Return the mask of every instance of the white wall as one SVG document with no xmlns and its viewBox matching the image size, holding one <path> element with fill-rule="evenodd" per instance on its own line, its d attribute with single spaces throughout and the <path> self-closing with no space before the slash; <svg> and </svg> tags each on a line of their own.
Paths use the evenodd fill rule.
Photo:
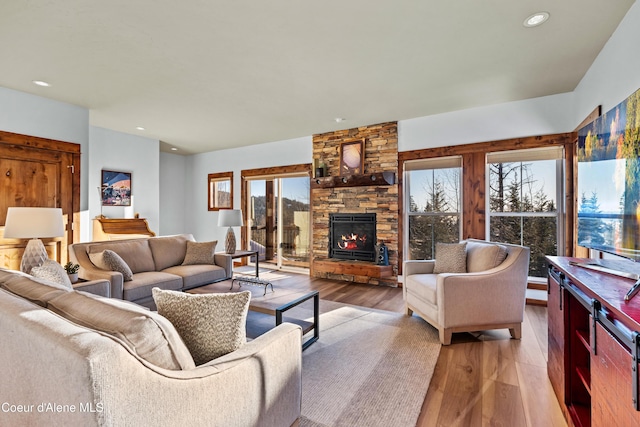
<svg viewBox="0 0 640 427">
<path fill-rule="evenodd" d="M 189 209 L 186 206 L 187 191 L 186 180 L 186 168 L 188 157 L 166 153 L 160 153 L 160 173 L 159 184 L 161 190 L 159 202 L 160 212 L 160 226 L 158 235 L 168 235 L 185 233 L 189 232 L 185 226 L 185 216 Z"/>
<path fill-rule="evenodd" d="M 224 243 L 226 230 L 217 226 L 218 213 L 214 211 L 208 211 L 207 202 L 207 177 L 208 173 L 228 172 L 233 171 L 234 209 L 240 209 L 241 193 L 241 171 L 248 169 L 311 163 L 312 157 L 312 136 L 299 138 L 206 153 L 190 156 L 187 161 L 187 175 L 185 191 L 187 195 L 186 206 L 186 232 L 192 233 L 198 241 L 217 240 Z M 239 228 L 235 229 L 239 248 L 240 243 Z M 224 246 L 219 243 L 218 251 Z"/>
<path fill-rule="evenodd" d="M 159 183 L 160 171 L 159 140 L 152 139 L 92 126 L 89 131 L 91 149 L 89 154 L 88 185 L 90 219 L 101 213 L 100 193 L 98 189 L 101 185 L 101 170 L 107 170 L 127 172 L 132 172 L 132 182 L 131 186 L 134 212 L 139 213 L 141 218 L 146 218 L 151 230 L 159 234 L 160 222 L 159 200 L 160 188 Z M 125 207 L 103 207 L 102 212 L 105 216 L 113 218 L 125 218 Z"/>
<path fill-rule="evenodd" d="M 398 141 L 399 151 L 406 151 L 479 142 L 567 132 L 573 130 L 573 93 L 565 93 L 550 96 L 481 107 L 406 120 L 398 121 Z"/>
<path fill-rule="evenodd" d="M 640 42 L 640 2 L 635 2 L 574 91 L 575 97 L 575 105 L 574 128 L 595 108 L 599 105 L 603 105 L 603 113 L 609 110 L 640 88 L 640 55 L 638 55 L 638 46 Z"/>
<path fill-rule="evenodd" d="M 87 155 L 89 148 L 89 111 L 85 108 L 5 88 L 0 87 L 0 130 L 9 132 L 22 134 L 80 144 L 82 153 L 81 162 L 81 187 L 80 210 L 86 210 L 88 205 L 87 190 L 87 172 L 88 168 Z"/>
</svg>

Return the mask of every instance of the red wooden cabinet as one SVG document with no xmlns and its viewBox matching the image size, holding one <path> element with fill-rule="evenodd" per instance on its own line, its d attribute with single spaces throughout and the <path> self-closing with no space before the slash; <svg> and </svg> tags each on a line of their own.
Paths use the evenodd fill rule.
<svg viewBox="0 0 640 427">
<path fill-rule="evenodd" d="M 557 397 L 560 402 L 565 402 L 565 360 L 564 356 L 565 350 L 565 332 L 564 334 L 565 322 L 564 315 L 566 311 L 564 309 L 564 291 L 560 286 L 559 282 L 560 280 L 559 273 L 556 269 L 556 274 L 550 274 L 548 284 L 548 299 L 547 303 L 548 317 L 548 363 L 547 368 L 550 381 Z"/>
<path fill-rule="evenodd" d="M 640 319 L 640 295 L 628 302 L 624 302 L 624 295 L 633 282 L 605 273 L 588 271 L 569 262 L 586 260 L 561 257 L 548 257 L 549 264 L 548 331 L 549 348 L 548 374 L 564 413 L 570 424 L 578 426 L 640 426 L 640 415 L 638 366 Z M 622 267 L 627 271 L 635 271 L 640 265 L 632 263 Z"/>
</svg>

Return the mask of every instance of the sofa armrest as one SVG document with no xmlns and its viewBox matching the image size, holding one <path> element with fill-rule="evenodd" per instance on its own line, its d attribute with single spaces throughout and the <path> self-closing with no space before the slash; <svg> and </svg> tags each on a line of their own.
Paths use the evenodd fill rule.
<svg viewBox="0 0 640 427">
<path fill-rule="evenodd" d="M 215 264 L 225 269 L 227 279 L 232 277 L 233 268 L 232 264 L 233 260 L 230 255 L 222 253 L 217 253 L 213 255 Z"/>
<path fill-rule="evenodd" d="M 302 333 L 300 326 L 283 323 L 233 352 L 193 369 L 185 371 L 169 371 L 146 364 L 148 369 L 144 369 L 136 359 L 125 355 L 109 362 L 115 367 L 103 376 L 96 400 L 103 404 L 104 411 L 101 415 L 105 425 L 177 425 L 204 426 L 242 425 L 289 426 L 297 420 L 301 413 Z M 132 394 L 121 392 L 129 384 L 137 384 L 137 392 Z M 140 408 L 159 408 L 163 410 L 140 410 Z"/>
<path fill-rule="evenodd" d="M 407 276 L 417 274 L 433 274 L 433 270 L 435 265 L 435 260 L 408 260 L 403 262 L 403 276 Z"/>
<path fill-rule="evenodd" d="M 74 290 L 87 292 L 92 294 L 101 296 L 109 298 L 111 294 L 111 283 L 107 280 L 99 279 L 101 280 L 93 280 L 78 282 L 72 285 Z"/>
</svg>

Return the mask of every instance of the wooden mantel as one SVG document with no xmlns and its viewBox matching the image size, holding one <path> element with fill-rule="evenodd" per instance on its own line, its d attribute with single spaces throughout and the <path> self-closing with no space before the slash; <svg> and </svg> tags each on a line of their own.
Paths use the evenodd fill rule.
<svg viewBox="0 0 640 427">
<path fill-rule="evenodd" d="M 327 188 L 346 187 L 369 186 L 386 186 L 395 184 L 395 172 L 377 172 L 373 173 L 355 175 L 335 176 L 311 178 L 311 188 Z"/>
</svg>

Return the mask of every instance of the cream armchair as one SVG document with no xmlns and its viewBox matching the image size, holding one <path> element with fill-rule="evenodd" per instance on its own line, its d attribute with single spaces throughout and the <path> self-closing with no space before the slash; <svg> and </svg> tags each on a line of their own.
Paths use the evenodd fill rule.
<svg viewBox="0 0 640 427">
<path fill-rule="evenodd" d="M 450 345 L 453 332 L 464 332 L 508 328 L 513 339 L 520 339 L 525 303 L 530 251 L 528 247 L 468 239 L 466 243 L 466 273 L 444 273 L 434 274 L 435 260 L 417 260 L 405 261 L 403 265 L 403 294 L 408 316 L 415 313 L 439 330 L 439 337 L 443 345 Z"/>
</svg>

